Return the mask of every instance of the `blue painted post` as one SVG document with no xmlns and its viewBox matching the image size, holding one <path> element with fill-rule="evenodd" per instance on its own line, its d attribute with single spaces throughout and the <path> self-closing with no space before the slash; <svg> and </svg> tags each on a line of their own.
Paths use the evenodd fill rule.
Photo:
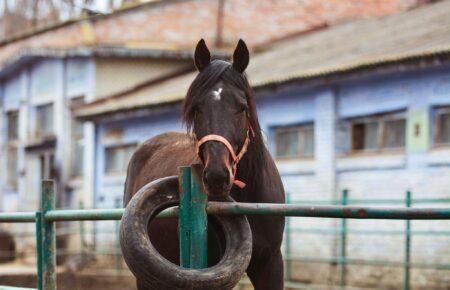
<svg viewBox="0 0 450 290">
<path fill-rule="evenodd" d="M 347 271 L 346 267 L 347 259 L 347 253 L 346 249 L 347 245 L 347 220 L 344 218 L 341 223 L 341 233 L 340 254 L 339 258 L 340 270 L 340 285 L 341 289 L 345 289 L 346 285 L 346 281 Z M 345 206 L 346 205 L 348 204 L 348 191 L 349 190 L 345 189 L 342 192 L 342 196 L 341 205 Z"/>
<path fill-rule="evenodd" d="M 42 250 L 42 290 L 56 290 L 56 246 L 55 223 L 46 219 L 45 216 L 47 212 L 54 210 L 56 198 L 55 197 L 55 185 L 53 180 L 44 180 L 42 183 L 41 206 L 42 217 L 41 222 L 42 222 L 41 233 L 43 238 L 41 252 Z"/>
<path fill-rule="evenodd" d="M 411 245 L 411 222 L 410 220 L 406 220 L 405 229 L 405 249 L 404 266 L 403 289 L 405 290 L 409 290 L 410 288 L 410 267 Z M 406 207 L 411 207 L 412 201 L 411 196 L 411 192 L 407 190 L 406 195 Z"/>
</svg>

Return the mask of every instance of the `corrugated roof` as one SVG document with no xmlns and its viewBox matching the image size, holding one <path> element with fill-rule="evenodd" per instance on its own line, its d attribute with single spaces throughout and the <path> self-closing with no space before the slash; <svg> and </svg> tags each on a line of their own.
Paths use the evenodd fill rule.
<svg viewBox="0 0 450 290">
<path fill-rule="evenodd" d="M 62 48 L 29 48 L 21 50 L 17 53 L 0 67 L 0 78 L 9 77 L 16 69 L 20 69 L 24 65 L 37 59 L 46 58 L 86 57 L 119 57 L 142 58 L 152 58 L 163 59 L 167 58 L 174 59 L 192 59 L 193 55 L 193 50 L 175 46 L 171 47 L 167 46 L 163 47 L 139 46 L 111 46 L 99 45 L 97 46 L 76 47 Z M 224 51 L 215 51 L 215 57 L 223 59 L 229 57 L 229 52 L 222 50 Z"/>
<path fill-rule="evenodd" d="M 387 63 L 399 62 L 413 58 L 445 53 L 450 53 L 450 0 L 446 0 L 401 13 L 382 18 L 352 22 L 340 25 L 301 37 L 284 41 L 270 46 L 267 50 L 252 57 L 247 71 L 251 84 L 255 87 L 297 79 L 308 79 L 351 70 L 372 65 L 381 65 Z M 125 96 L 98 103 L 94 105 L 88 105 L 78 111 L 78 116 L 86 118 L 107 113 L 144 107 L 182 100 L 190 83 L 194 79 L 196 72 L 187 75 L 168 80 Z"/>
</svg>

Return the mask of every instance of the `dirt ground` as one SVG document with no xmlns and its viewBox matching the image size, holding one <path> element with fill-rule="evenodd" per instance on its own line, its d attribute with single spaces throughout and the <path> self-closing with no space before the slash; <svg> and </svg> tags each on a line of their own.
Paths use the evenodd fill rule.
<svg viewBox="0 0 450 290">
<path fill-rule="evenodd" d="M 129 273 L 124 271 L 111 273 L 107 272 L 101 273 L 101 271 L 79 271 L 75 272 L 69 271 L 63 267 L 59 267 L 57 276 L 58 290 L 100 290 L 104 289 L 113 290 L 135 289 L 135 285 L 134 278 Z M 27 266 L 12 264 L 0 266 L 0 285 L 36 288 L 36 270 L 34 266 Z"/>
<path fill-rule="evenodd" d="M 135 284 L 135 280 L 131 273 L 124 267 L 119 271 L 113 269 L 109 269 L 102 263 L 98 263 L 77 271 L 71 271 L 65 267 L 58 267 L 57 280 L 58 290 L 101 290 L 105 289 L 110 290 L 132 290 L 136 289 Z M 23 265 L 15 263 L 0 265 L 0 285 L 35 288 L 36 286 L 36 269 L 34 265 Z M 238 290 L 246 290 L 253 289 L 253 287 L 249 287 L 247 283 L 243 283 L 243 285 L 235 288 Z"/>
</svg>

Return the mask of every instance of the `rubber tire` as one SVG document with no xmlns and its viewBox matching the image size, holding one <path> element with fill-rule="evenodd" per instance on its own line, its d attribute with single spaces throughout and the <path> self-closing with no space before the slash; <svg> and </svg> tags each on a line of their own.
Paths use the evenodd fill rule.
<svg viewBox="0 0 450 290">
<path fill-rule="evenodd" d="M 224 254 L 219 263 L 211 267 L 203 269 L 191 269 L 183 268 L 170 262 L 157 252 L 152 244 L 148 235 L 147 228 L 152 219 L 163 209 L 179 204 L 178 183 L 177 176 L 172 176 L 156 180 L 144 186 L 133 196 L 126 208 L 121 223 L 120 237 L 122 252 L 126 263 L 137 279 L 140 285 L 144 285 L 149 289 L 202 289 L 206 290 L 217 289 L 231 289 L 236 285 L 247 268 L 250 261 L 252 249 L 252 233 L 247 219 L 244 215 L 228 216 L 214 216 L 223 230 L 226 244 Z"/>
</svg>

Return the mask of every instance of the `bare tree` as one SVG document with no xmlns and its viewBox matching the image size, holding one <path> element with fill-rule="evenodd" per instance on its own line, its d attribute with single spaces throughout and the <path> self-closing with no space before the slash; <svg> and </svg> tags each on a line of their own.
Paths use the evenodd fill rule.
<svg viewBox="0 0 450 290">
<path fill-rule="evenodd" d="M 0 4 L 3 4 L 0 8 L 0 39 L 9 38 L 24 32 L 51 25 L 58 23 L 67 19 L 79 17 L 83 13 L 92 14 L 96 14 L 96 5 L 98 0 L 14 0 L 3 0 Z M 111 12 L 117 4 L 121 4 L 123 0 L 107 0 L 108 8 Z"/>
</svg>

